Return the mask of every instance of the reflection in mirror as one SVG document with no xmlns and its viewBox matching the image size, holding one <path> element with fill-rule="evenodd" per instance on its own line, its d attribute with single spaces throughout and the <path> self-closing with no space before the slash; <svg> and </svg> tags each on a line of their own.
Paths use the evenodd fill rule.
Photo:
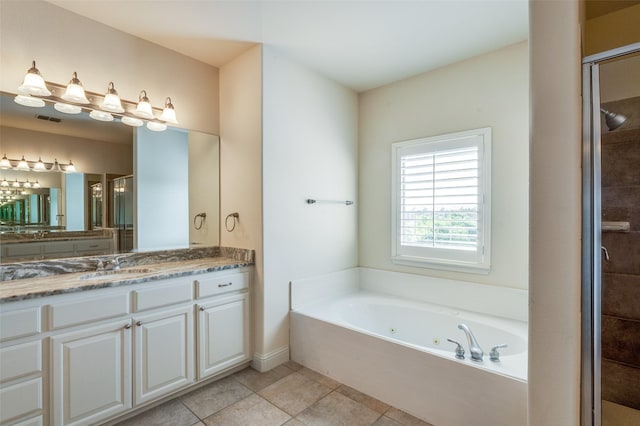
<svg viewBox="0 0 640 426">
<path fill-rule="evenodd" d="M 0 205 L 0 261 L 9 262 L 145 250 L 219 244 L 219 137 L 186 130 L 170 128 L 167 132 L 153 132 L 124 125 L 118 120 L 108 123 L 90 119 L 88 114 L 69 115 L 57 111 L 50 105 L 40 108 L 24 107 L 13 102 L 13 94 L 1 94 L 0 101 L 2 153 L 11 161 L 11 168 L 0 167 L 0 186 Z M 181 135 L 180 155 L 169 155 L 163 141 L 171 133 Z M 177 228 L 182 237 L 179 242 L 168 243 L 155 236 L 171 235 Z M 15 170 L 24 155 L 32 170 Z M 156 195 L 153 204 L 137 196 L 151 192 Z M 40 158 L 47 169 L 36 173 L 33 169 Z M 68 173 L 63 172 L 72 161 L 78 172 Z M 203 212 L 206 218 L 202 224 L 194 219 Z M 178 206 L 172 192 L 182 197 Z M 181 178 L 174 178 L 176 170 L 180 170 Z M 59 165 L 62 171 L 49 171 Z M 145 241 L 144 245 L 136 245 L 138 240 Z"/>
</svg>

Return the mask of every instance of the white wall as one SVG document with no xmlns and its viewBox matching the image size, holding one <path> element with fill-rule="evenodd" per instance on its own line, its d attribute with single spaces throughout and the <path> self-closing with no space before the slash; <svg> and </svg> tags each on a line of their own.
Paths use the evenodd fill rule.
<svg viewBox="0 0 640 426">
<path fill-rule="evenodd" d="M 188 132 L 189 212 L 189 242 L 205 245 L 219 245 L 219 186 L 220 182 L 219 169 L 220 160 L 219 149 L 219 137 L 198 132 Z M 206 213 L 206 218 L 202 223 L 199 218 L 194 224 L 194 216 L 201 213 Z M 200 229 L 196 229 L 196 225 L 200 225 Z"/>
<path fill-rule="evenodd" d="M 580 421 L 580 294 L 581 261 L 581 165 L 580 24 L 578 0 L 551 2 L 544 0 L 532 0 L 530 4 L 531 91 L 530 230 L 529 343 L 529 426 L 566 425 L 578 425 Z"/>
<path fill-rule="evenodd" d="M 324 204 L 308 205 L 304 200 L 311 198 L 334 200 L 357 200 L 357 133 L 358 105 L 356 93 L 290 60 L 274 47 L 263 46 L 263 212 L 264 246 L 264 340 L 257 345 L 264 355 L 288 346 L 289 281 L 357 266 L 357 204 L 349 206 L 342 204 Z"/>
<path fill-rule="evenodd" d="M 360 94 L 360 154 L 359 262 L 360 266 L 526 289 L 528 285 L 528 179 L 529 143 L 528 135 L 529 103 L 528 44 L 523 42 Z M 488 126 L 493 128 L 492 179 L 492 251 L 491 270 L 488 275 L 457 273 L 396 265 L 391 262 L 391 145 L 394 142 Z"/>
<path fill-rule="evenodd" d="M 218 88 L 218 72 L 216 68 L 157 45 L 80 16 L 40 0 L 21 1 L 3 0 L 0 4 L 0 39 L 2 43 L 0 54 L 0 90 L 11 93 L 15 93 L 32 61 L 36 60 L 39 68 L 46 80 L 62 84 L 67 83 L 75 70 L 86 90 L 104 94 L 109 82 L 113 81 L 121 97 L 126 100 L 137 101 L 140 90 L 146 90 L 153 106 L 163 107 L 165 97 L 170 96 L 175 107 L 182 127 L 213 134 L 219 134 Z"/>
<path fill-rule="evenodd" d="M 255 266 L 253 295 L 254 340 L 262 342 L 263 266 L 262 233 L 262 46 L 255 46 L 220 69 L 220 129 L 221 159 L 220 171 L 221 181 L 221 245 L 255 250 Z M 232 212 L 239 212 L 240 220 L 233 232 L 228 232 L 224 226 L 225 217 Z"/>
<path fill-rule="evenodd" d="M 134 247 L 138 250 L 180 248 L 189 247 L 189 232 L 188 153 L 188 140 L 186 131 L 170 129 L 163 132 L 154 132 L 142 127 L 136 129 L 134 136 L 134 236 Z"/>
</svg>

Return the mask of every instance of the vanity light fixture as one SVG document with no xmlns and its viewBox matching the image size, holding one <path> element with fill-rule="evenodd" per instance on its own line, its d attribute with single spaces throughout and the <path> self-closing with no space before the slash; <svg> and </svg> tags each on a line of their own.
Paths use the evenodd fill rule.
<svg viewBox="0 0 640 426">
<path fill-rule="evenodd" d="M 38 69 L 37 70 L 35 59 L 32 63 L 32 67 L 27 71 L 22 84 L 18 89 L 19 93 L 24 94 L 39 96 L 50 96 L 51 93 L 46 86 L 44 79 Z"/>
<path fill-rule="evenodd" d="M 68 114 L 78 114 L 82 112 L 82 108 L 80 106 L 68 104 L 66 103 L 56 102 L 54 105 L 54 109 L 55 109 L 60 112 Z"/>
<path fill-rule="evenodd" d="M 12 187 L 17 188 L 21 187 L 20 186 L 20 184 L 17 179 L 12 183 Z"/>
<path fill-rule="evenodd" d="M 74 165 L 71 160 L 70 160 L 68 165 L 66 166 L 65 171 L 65 172 L 69 173 L 76 172 L 76 169 Z"/>
<path fill-rule="evenodd" d="M 109 82 L 107 91 L 104 97 L 104 101 L 100 104 L 100 108 L 106 111 L 118 113 L 122 113 L 125 111 L 122 106 L 120 98 L 117 92 L 114 87 L 114 82 Z"/>
<path fill-rule="evenodd" d="M 138 127 L 144 125 L 143 121 L 137 118 L 126 116 L 122 116 L 121 119 L 122 123 L 134 127 Z"/>
<path fill-rule="evenodd" d="M 16 167 L 17 170 L 27 171 L 31 170 L 31 168 L 25 159 L 24 156 L 24 154 Z"/>
<path fill-rule="evenodd" d="M 91 118 L 96 120 L 101 121 L 109 122 L 114 120 L 114 117 L 108 112 L 103 111 L 99 110 L 92 110 L 89 114 Z"/>
<path fill-rule="evenodd" d="M 36 180 L 32 185 L 33 188 L 40 188 L 40 185 L 39 180 Z"/>
<path fill-rule="evenodd" d="M 3 178 L 2 182 L 0 182 L 0 186 L 3 187 L 8 187 L 9 185 L 8 180 L 7 182 L 6 178 Z"/>
<path fill-rule="evenodd" d="M 165 123 L 161 123 L 153 121 L 149 121 L 146 126 L 149 130 L 158 132 L 163 131 L 167 129 L 167 125 Z"/>
<path fill-rule="evenodd" d="M 86 97 L 84 89 L 80 81 L 77 77 L 77 72 L 74 72 L 71 79 L 68 84 L 65 93 L 60 97 L 67 101 L 76 103 L 85 104 L 89 104 L 90 102 Z"/>
<path fill-rule="evenodd" d="M 134 112 L 134 114 L 142 118 L 151 119 L 155 118 L 153 114 L 152 107 L 148 98 L 145 90 L 142 90 L 139 95 L 139 101 Z"/>
<path fill-rule="evenodd" d="M 178 124 L 176 117 L 176 115 L 175 110 L 170 97 L 167 97 L 165 101 L 165 106 L 161 115 L 160 119 L 163 121 L 173 124 Z"/>
<path fill-rule="evenodd" d="M 20 105 L 30 107 L 35 107 L 37 108 L 46 106 L 44 100 L 28 95 L 22 95 L 18 94 L 14 99 L 14 103 L 15 102 Z"/>
<path fill-rule="evenodd" d="M 46 171 L 46 167 L 44 163 L 41 158 L 40 156 L 38 162 L 34 164 L 33 170 L 36 171 Z"/>
<path fill-rule="evenodd" d="M 0 161 L 0 169 L 11 169 L 12 167 L 12 166 L 9 160 L 6 155 L 5 153 L 1 160 Z"/>
<path fill-rule="evenodd" d="M 31 184 L 28 179 L 22 184 L 23 188 L 31 188 L 32 185 Z"/>
</svg>

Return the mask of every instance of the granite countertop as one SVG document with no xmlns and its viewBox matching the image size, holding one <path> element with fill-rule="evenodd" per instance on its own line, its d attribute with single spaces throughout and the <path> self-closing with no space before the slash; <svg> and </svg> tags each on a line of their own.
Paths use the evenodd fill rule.
<svg viewBox="0 0 640 426">
<path fill-rule="evenodd" d="M 0 264 L 0 304 L 3 303 L 102 288 L 123 286 L 224 270 L 236 269 L 254 264 L 254 250 L 214 246 L 210 247 L 179 249 L 74 258 L 6 264 Z M 113 270 L 114 262 L 121 268 Z"/>
</svg>

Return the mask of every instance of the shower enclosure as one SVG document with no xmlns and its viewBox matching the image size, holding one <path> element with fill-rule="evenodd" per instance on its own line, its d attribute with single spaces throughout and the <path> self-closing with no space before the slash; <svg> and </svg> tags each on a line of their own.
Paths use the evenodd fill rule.
<svg viewBox="0 0 640 426">
<path fill-rule="evenodd" d="M 640 42 L 587 57 L 583 59 L 583 202 L 582 371 L 582 425 L 611 426 L 640 424 L 640 136 Z"/>
</svg>

